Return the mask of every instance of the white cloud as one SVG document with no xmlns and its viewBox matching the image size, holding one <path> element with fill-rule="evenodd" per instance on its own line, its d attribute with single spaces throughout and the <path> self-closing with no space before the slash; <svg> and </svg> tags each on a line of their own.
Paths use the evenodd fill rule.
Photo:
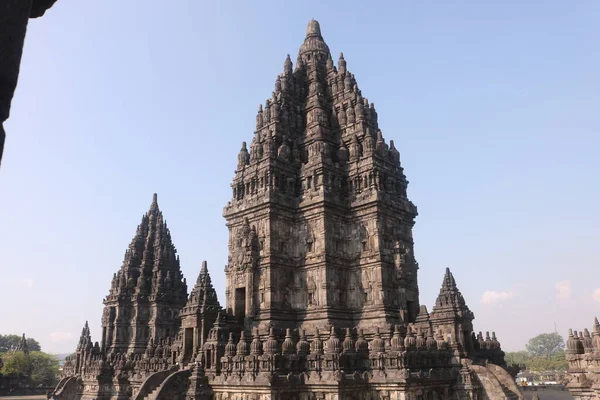
<svg viewBox="0 0 600 400">
<path fill-rule="evenodd" d="M 33 287 L 35 283 L 33 279 L 27 278 L 25 279 L 23 279 L 19 282 L 22 287 L 29 288 L 33 288 Z"/>
<path fill-rule="evenodd" d="M 559 299 L 565 300 L 570 298 L 571 296 L 572 291 L 571 282 L 567 280 L 563 280 L 556 283 L 555 288 L 557 292 L 555 296 Z"/>
<path fill-rule="evenodd" d="M 600 288 L 598 288 L 594 290 L 592 294 L 592 297 L 595 301 L 600 303 Z"/>
<path fill-rule="evenodd" d="M 502 301 L 508 300 L 514 297 L 514 293 L 512 292 L 485 291 L 480 300 L 482 304 L 493 304 Z"/>
<path fill-rule="evenodd" d="M 62 342 L 70 340 L 73 336 L 71 333 L 65 332 L 54 332 L 49 335 L 49 337 L 50 341 L 55 342 Z"/>
</svg>

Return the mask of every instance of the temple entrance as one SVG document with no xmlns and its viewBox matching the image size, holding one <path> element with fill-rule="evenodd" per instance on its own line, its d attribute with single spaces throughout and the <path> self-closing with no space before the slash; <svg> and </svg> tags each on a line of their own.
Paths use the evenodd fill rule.
<svg viewBox="0 0 600 400">
<path fill-rule="evenodd" d="M 414 313 L 415 305 L 413 301 L 407 301 L 407 307 L 408 321 L 406 322 L 414 322 L 416 318 L 415 311 Z"/>
<path fill-rule="evenodd" d="M 242 323 L 245 317 L 246 299 L 246 288 L 235 288 L 235 301 L 234 314 L 238 322 Z"/>
<path fill-rule="evenodd" d="M 205 364 L 205 368 L 210 369 L 212 366 L 212 354 L 211 350 L 206 350 Z"/>
<path fill-rule="evenodd" d="M 185 366 L 190 362 L 193 355 L 193 334 L 194 328 L 185 328 L 183 335 L 183 359 L 182 361 Z"/>
</svg>

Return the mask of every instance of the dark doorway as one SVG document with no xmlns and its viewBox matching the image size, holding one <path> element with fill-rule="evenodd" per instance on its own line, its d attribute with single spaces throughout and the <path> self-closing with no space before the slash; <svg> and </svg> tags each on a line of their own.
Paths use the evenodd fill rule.
<svg viewBox="0 0 600 400">
<path fill-rule="evenodd" d="M 246 288 L 236 288 L 235 293 L 235 306 L 234 310 L 235 316 L 239 321 L 243 321 L 245 317 L 246 295 Z"/>
<path fill-rule="evenodd" d="M 415 321 L 416 317 L 414 310 L 415 309 L 415 305 L 413 301 L 407 301 L 407 308 L 408 318 L 408 322 L 412 322 L 411 323 Z"/>
<path fill-rule="evenodd" d="M 193 333 L 194 329 L 192 328 L 186 328 L 184 331 L 184 349 L 183 364 L 186 365 L 189 363 L 193 354 Z"/>
</svg>

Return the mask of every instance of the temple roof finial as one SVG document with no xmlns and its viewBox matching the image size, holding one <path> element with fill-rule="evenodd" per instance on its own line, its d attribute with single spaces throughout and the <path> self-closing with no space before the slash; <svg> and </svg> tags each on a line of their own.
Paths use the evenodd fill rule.
<svg viewBox="0 0 600 400">
<path fill-rule="evenodd" d="M 456 283 L 454 278 L 449 268 L 447 266 L 442 286 L 443 289 L 450 290 L 456 290 Z"/>
<path fill-rule="evenodd" d="M 290 55 L 288 53 L 287 55 L 284 64 L 284 73 L 287 74 L 291 74 L 293 71 L 293 66 Z"/>
<path fill-rule="evenodd" d="M 309 66 L 315 62 L 321 62 L 325 63 L 327 58 L 330 54 L 329 49 L 322 36 L 319 23 L 315 20 L 311 20 L 308 25 L 304 42 L 300 48 L 298 60 L 296 66 L 297 70 L 305 64 Z"/>
<path fill-rule="evenodd" d="M 152 202 L 150 208 L 149 214 L 152 214 L 153 212 L 157 212 L 159 211 L 157 199 L 157 193 L 154 193 L 153 195 Z"/>
<path fill-rule="evenodd" d="M 307 38 L 309 36 L 321 36 L 321 33 L 320 26 L 319 22 L 314 19 L 311 19 L 308 24 L 306 34 Z"/>
</svg>

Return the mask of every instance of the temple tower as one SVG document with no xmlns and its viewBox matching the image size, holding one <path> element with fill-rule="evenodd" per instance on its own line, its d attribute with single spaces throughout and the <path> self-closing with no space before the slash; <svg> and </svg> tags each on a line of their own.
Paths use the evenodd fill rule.
<svg viewBox="0 0 600 400">
<path fill-rule="evenodd" d="M 195 358 L 203 346 L 214 323 L 221 308 L 208 271 L 207 262 L 203 261 L 200 273 L 185 306 L 181 311 L 182 329 L 182 357 L 181 361 L 186 364 Z"/>
<path fill-rule="evenodd" d="M 187 302 L 187 286 L 182 274 L 178 257 L 169 230 L 157 203 L 157 197 L 155 193 L 149 210 L 144 216 L 129 247 L 126 251 L 122 267 L 113 277 L 109 294 L 104 300 L 104 310 L 102 320 L 102 349 L 109 353 L 116 352 L 126 352 L 143 353 L 151 339 L 157 344 L 162 339 L 174 337 L 177 333 L 180 326 L 179 312 Z"/>
<path fill-rule="evenodd" d="M 434 330 L 450 337 L 452 345 L 464 354 L 473 357 L 475 352 L 473 337 L 473 323 L 474 315 L 467 306 L 464 298 L 458 288 L 455 279 L 448 267 L 444 276 L 441 288 L 434 307 L 429 317 Z"/>
<path fill-rule="evenodd" d="M 242 144 L 232 185 L 232 199 L 223 210 L 229 230 L 229 256 L 226 272 L 227 281 L 226 310 L 248 326 L 291 328 L 325 327 L 332 324 L 341 327 L 383 325 L 415 321 L 419 308 L 417 277 L 418 266 L 413 255 L 412 227 L 418 210 L 407 198 L 407 181 L 400 163 L 400 155 L 393 142 L 386 144 L 378 124 L 378 116 L 373 103 L 364 98 L 342 54 L 335 67 L 317 21 L 309 22 L 304 43 L 300 47 L 295 69 L 289 56 L 285 60 L 283 73 L 277 77 L 272 95 L 258 111 L 254 137 L 250 145 Z"/>
</svg>

